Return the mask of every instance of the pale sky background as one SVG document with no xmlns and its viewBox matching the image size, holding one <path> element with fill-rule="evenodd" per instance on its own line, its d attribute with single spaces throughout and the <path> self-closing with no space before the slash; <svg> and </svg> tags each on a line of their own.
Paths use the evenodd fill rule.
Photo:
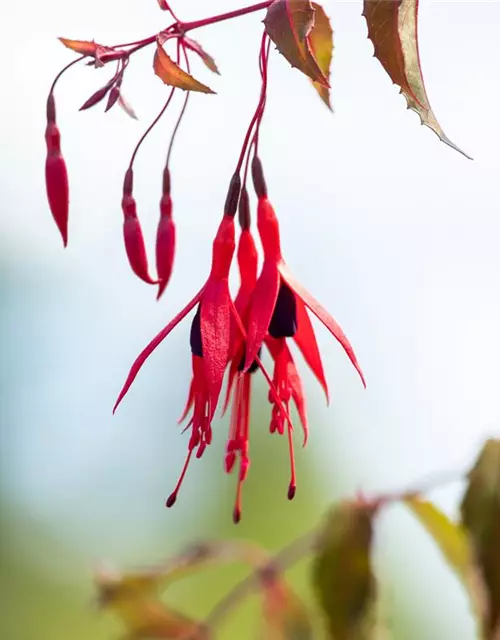
<svg viewBox="0 0 500 640">
<path fill-rule="evenodd" d="M 334 116 L 326 110 L 304 78 L 276 53 L 271 56 L 269 98 L 261 139 L 270 196 L 280 217 L 285 257 L 298 278 L 336 316 L 353 343 L 369 384 L 365 392 L 342 350 L 321 327 L 317 332 L 333 400 L 327 409 L 309 374 L 305 374 L 315 415 L 310 447 L 299 456 L 315 455 L 329 475 L 329 445 L 342 452 L 353 486 L 371 491 L 404 488 L 442 471 L 466 470 L 484 439 L 500 432 L 499 364 L 500 358 L 500 123 L 499 118 L 500 2 L 422 2 L 420 14 L 421 59 L 431 104 L 446 134 L 475 159 L 472 163 L 445 145 L 410 112 L 373 54 L 359 2 L 325 1 L 335 29 L 335 53 L 331 79 Z M 179 471 L 186 443 L 174 427 L 189 388 L 188 323 L 179 328 L 145 368 L 114 419 L 109 413 L 131 361 L 143 346 L 191 297 L 206 277 L 213 235 L 221 214 L 225 194 L 259 90 L 257 59 L 261 26 L 258 14 L 192 33 L 216 59 L 222 74 L 214 77 L 199 63 L 192 64 L 198 78 L 217 91 L 217 96 L 193 96 L 174 154 L 172 177 L 178 244 L 174 276 L 162 303 L 156 305 L 152 290 L 131 276 L 122 245 L 120 199 L 122 177 L 136 140 L 161 106 L 167 90 L 151 70 L 152 50 L 144 50 L 131 64 L 122 89 L 141 119 L 135 123 L 119 110 L 78 113 L 78 108 L 110 72 L 78 68 L 61 82 L 55 97 L 71 188 L 69 248 L 64 252 L 46 202 L 43 178 L 45 98 L 54 74 L 73 57 L 56 39 L 57 35 L 111 44 L 141 38 L 160 29 L 166 19 L 154 0 L 88 0 L 84 3 L 50 0 L 1 4 L 0 12 L 2 61 L 2 117 L 0 121 L 1 264 L 13 289 L 2 313 L 7 339 L 1 379 L 12 376 L 9 409 L 2 408 L 2 420 L 12 428 L 1 482 L 11 502 L 48 526 L 70 514 L 64 543 L 77 549 L 120 553 L 120 540 L 106 539 L 102 525 L 118 519 L 129 529 L 144 512 L 152 522 L 166 516 L 161 505 Z M 174 117 L 171 113 L 142 148 L 135 166 L 136 195 L 149 247 L 153 246 L 164 154 Z M 187 21 L 244 5 L 240 0 L 172 0 L 178 15 Z M 190 514 L 203 465 L 193 467 L 175 517 Z M 434 493 L 439 503 L 453 514 L 462 488 L 459 483 Z M 224 436 L 220 434 L 214 454 L 221 456 Z M 468 640 L 469 629 L 453 637 Z M 131 469 L 124 486 L 123 468 Z"/>
</svg>

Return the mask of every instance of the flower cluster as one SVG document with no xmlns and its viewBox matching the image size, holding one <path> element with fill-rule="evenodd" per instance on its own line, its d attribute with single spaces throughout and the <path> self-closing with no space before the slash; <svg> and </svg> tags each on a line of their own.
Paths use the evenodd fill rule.
<svg viewBox="0 0 500 640">
<path fill-rule="evenodd" d="M 230 182 L 221 220 L 213 241 L 212 262 L 206 282 L 186 305 L 146 347 L 136 359 L 115 405 L 115 411 L 149 356 L 184 318 L 193 311 L 190 335 L 192 374 L 187 401 L 180 422 L 187 422 L 184 430 L 189 432 L 187 455 L 176 486 L 166 501 L 168 507 L 174 505 L 192 457 L 200 458 L 212 441 L 212 427 L 218 408 L 224 412 L 230 408 L 230 426 L 224 454 L 224 466 L 227 473 L 237 470 L 237 486 L 233 517 L 235 523 L 241 519 L 242 489 L 250 467 L 250 420 L 252 379 L 255 374 L 263 375 L 267 383 L 270 412 L 270 432 L 287 436 L 290 464 L 288 498 L 292 500 L 297 489 L 291 410 L 295 408 L 302 428 L 304 445 L 309 437 L 305 392 L 291 349 L 293 341 L 328 398 L 328 389 L 323 366 L 310 315 L 316 316 L 342 346 L 364 383 L 364 378 L 351 345 L 337 322 L 295 279 L 283 258 L 278 219 L 270 200 L 259 153 L 259 135 L 267 98 L 270 39 L 264 30 L 259 51 L 261 87 L 258 103 L 246 133 L 235 170 Z M 158 286 L 158 298 L 164 292 L 171 276 L 175 249 L 175 227 L 172 216 L 170 159 L 173 141 L 187 104 L 188 93 L 171 140 L 163 173 L 160 213 L 156 242 L 156 278 L 151 276 L 133 190 L 133 164 L 142 141 L 167 109 L 177 88 L 211 91 L 189 75 L 189 50 L 201 55 L 208 67 L 213 61 L 199 45 L 185 36 L 187 26 L 177 22 L 158 36 L 154 64 L 155 72 L 166 82 L 173 85 L 165 105 L 136 146 L 124 178 L 122 202 L 124 243 L 131 270 L 144 282 Z M 55 116 L 54 89 L 60 73 L 50 91 L 47 110 L 47 191 L 51 210 L 66 245 L 68 221 L 68 183 Z M 117 60 L 118 68 L 111 80 L 86 101 L 82 108 L 93 106 L 108 96 L 107 110 L 117 102 L 125 104 L 121 95 L 121 81 L 132 51 L 145 46 L 145 41 L 115 48 L 77 41 L 65 41 L 66 45 L 82 54 L 82 59 L 91 56 L 96 67 Z M 262 254 L 260 267 L 252 226 L 247 178 L 250 173 L 257 201 L 257 228 Z M 236 256 L 241 284 L 233 299 L 228 278 Z M 177 58 L 175 64 L 162 47 L 168 39 L 177 41 Z M 267 350 L 273 362 L 272 374 L 267 371 L 261 359 L 263 350 Z M 181 52 L 186 70 L 180 69 Z M 236 238 L 236 219 L 240 234 Z"/>
</svg>

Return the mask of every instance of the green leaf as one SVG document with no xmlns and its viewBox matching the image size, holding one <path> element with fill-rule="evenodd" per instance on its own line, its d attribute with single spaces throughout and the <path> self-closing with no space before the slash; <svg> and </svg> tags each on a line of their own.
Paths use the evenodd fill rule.
<svg viewBox="0 0 500 640">
<path fill-rule="evenodd" d="M 461 505 L 462 521 L 471 538 L 477 564 L 485 586 L 487 604 L 483 624 L 484 633 L 487 640 L 497 640 L 500 636 L 500 440 L 490 439 L 485 444 L 475 464 L 468 475 L 469 483 Z"/>
<path fill-rule="evenodd" d="M 215 93 L 211 89 L 194 78 L 175 63 L 167 54 L 159 42 L 154 56 L 153 67 L 156 74 L 165 84 L 185 90 L 212 94 Z"/>
<path fill-rule="evenodd" d="M 360 640 L 372 636 L 374 621 L 373 617 L 376 589 L 376 584 L 371 560 L 374 508 L 366 504 L 345 503 L 335 508 L 328 516 L 320 536 L 313 564 L 313 582 L 318 599 L 326 618 L 328 625 L 329 637 L 338 640 Z"/>
<path fill-rule="evenodd" d="M 314 56 L 311 46 L 310 35 L 314 26 L 315 10 L 310 0 L 275 0 L 268 8 L 264 24 L 267 33 L 279 51 L 290 63 L 293 67 L 297 68 L 314 81 L 327 88 L 330 84 Z"/>
<path fill-rule="evenodd" d="M 407 101 L 408 107 L 419 115 L 422 123 L 432 129 L 442 141 L 470 159 L 468 155 L 453 143 L 445 134 L 438 122 L 428 100 L 420 65 L 417 34 L 418 6 L 418 0 L 364 0 L 364 7 L 363 14 L 366 19 L 368 27 L 368 35 L 374 46 L 376 56 L 394 83 L 400 86 L 401 90 Z"/>
<path fill-rule="evenodd" d="M 313 3 L 315 14 L 314 25 L 309 34 L 309 40 L 311 51 L 325 78 L 329 83 L 330 75 L 330 69 L 333 51 L 333 32 L 330 21 L 321 5 Z M 332 110 L 330 99 L 330 88 L 319 82 L 313 80 L 312 82 L 314 87 L 327 107 Z"/>
<path fill-rule="evenodd" d="M 482 591 L 474 564 L 474 560 L 471 547 L 465 530 L 461 524 L 453 522 L 448 516 L 432 503 L 417 496 L 413 496 L 404 498 L 404 503 L 411 510 L 439 548 L 445 560 L 458 577 L 468 594 L 471 602 L 472 608 L 476 616 L 480 619 L 482 608 Z"/>
</svg>

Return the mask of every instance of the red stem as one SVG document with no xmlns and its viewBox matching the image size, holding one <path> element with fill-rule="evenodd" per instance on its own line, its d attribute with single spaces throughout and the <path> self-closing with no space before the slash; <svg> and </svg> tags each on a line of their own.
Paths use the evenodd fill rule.
<svg viewBox="0 0 500 640">
<path fill-rule="evenodd" d="M 206 26 L 230 19 L 238 17 L 261 10 L 268 8 L 274 0 L 268 0 L 239 9 L 200 20 L 186 23 L 180 23 L 179 26 L 184 33 L 190 30 Z"/>
</svg>

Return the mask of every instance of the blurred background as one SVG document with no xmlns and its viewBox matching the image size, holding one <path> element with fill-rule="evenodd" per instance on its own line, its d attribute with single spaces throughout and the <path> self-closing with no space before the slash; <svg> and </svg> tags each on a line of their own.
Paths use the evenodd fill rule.
<svg viewBox="0 0 500 640">
<path fill-rule="evenodd" d="M 411 113 L 373 55 L 359 1 L 324 3 L 336 33 L 331 93 L 336 114 L 328 113 L 307 81 L 276 53 L 271 57 L 269 100 L 260 143 L 271 197 L 280 217 L 286 259 L 298 278 L 337 318 L 352 341 L 369 383 L 365 392 L 342 350 L 320 326 L 317 332 L 333 400 L 328 408 L 312 376 L 300 363 L 308 394 L 311 431 L 308 447 L 297 451 L 299 485 L 295 501 L 287 501 L 287 442 L 268 433 L 269 414 L 264 385 L 257 385 L 252 422 L 252 467 L 245 491 L 243 520 L 236 528 L 230 520 L 236 480 L 221 471 L 228 421 L 216 422 L 213 446 L 190 469 L 175 509 L 163 507 L 181 468 L 188 440 L 176 424 L 187 395 L 190 371 L 187 321 L 153 355 L 114 418 L 110 411 L 130 365 L 141 348 L 189 300 L 207 276 L 211 246 L 227 188 L 260 89 L 257 62 L 262 16 L 254 15 L 192 33 L 215 58 L 223 75 L 216 77 L 194 60 L 194 74 L 217 91 L 218 96 L 193 95 L 174 153 L 172 180 L 178 244 L 174 276 L 162 301 L 130 273 L 122 244 L 120 201 L 122 178 L 135 143 L 161 106 L 168 90 L 152 73 L 150 48 L 133 59 L 122 89 L 140 118 L 134 122 L 117 108 L 105 115 L 100 107 L 80 114 L 77 109 L 106 79 L 110 70 L 76 69 L 61 80 L 55 97 L 71 188 L 70 247 L 64 252 L 46 202 L 44 179 L 45 98 L 55 73 L 74 55 L 56 40 L 57 35 L 111 44 L 139 39 L 164 27 L 166 18 L 154 0 L 88 0 L 84 3 L 47 0 L 43 3 L 1 3 L 3 115 L 0 121 L 1 463 L 0 636 L 6 640 L 109 640 L 124 632 L 116 621 L 93 608 L 92 570 L 103 559 L 125 569 L 163 559 L 191 540 L 228 536 L 258 541 L 275 551 L 312 527 L 332 501 L 362 490 L 370 494 L 413 487 L 443 472 L 456 472 L 457 481 L 430 494 L 448 514 L 455 515 L 463 487 L 460 480 L 486 437 L 499 433 L 498 363 L 500 359 L 499 147 L 498 88 L 500 3 L 422 1 L 420 15 L 421 60 L 431 103 L 448 137 L 475 158 L 473 163 L 447 147 Z M 426 536 L 403 509 L 394 508 L 381 519 L 377 535 L 377 559 L 386 584 L 394 635 L 404 640 L 469 640 L 475 637 L 465 597 Z M 153 247 L 164 155 L 181 97 L 142 147 L 135 166 L 136 197 L 149 247 Z M 170 600 L 186 612 L 204 615 L 240 571 L 226 570 L 180 584 Z M 244 6 L 233 0 L 172 2 L 185 21 Z M 222 638 L 259 637 L 252 609 L 244 608 L 226 626 Z M 292 573 L 297 590 L 305 592 L 307 566 Z"/>
</svg>

